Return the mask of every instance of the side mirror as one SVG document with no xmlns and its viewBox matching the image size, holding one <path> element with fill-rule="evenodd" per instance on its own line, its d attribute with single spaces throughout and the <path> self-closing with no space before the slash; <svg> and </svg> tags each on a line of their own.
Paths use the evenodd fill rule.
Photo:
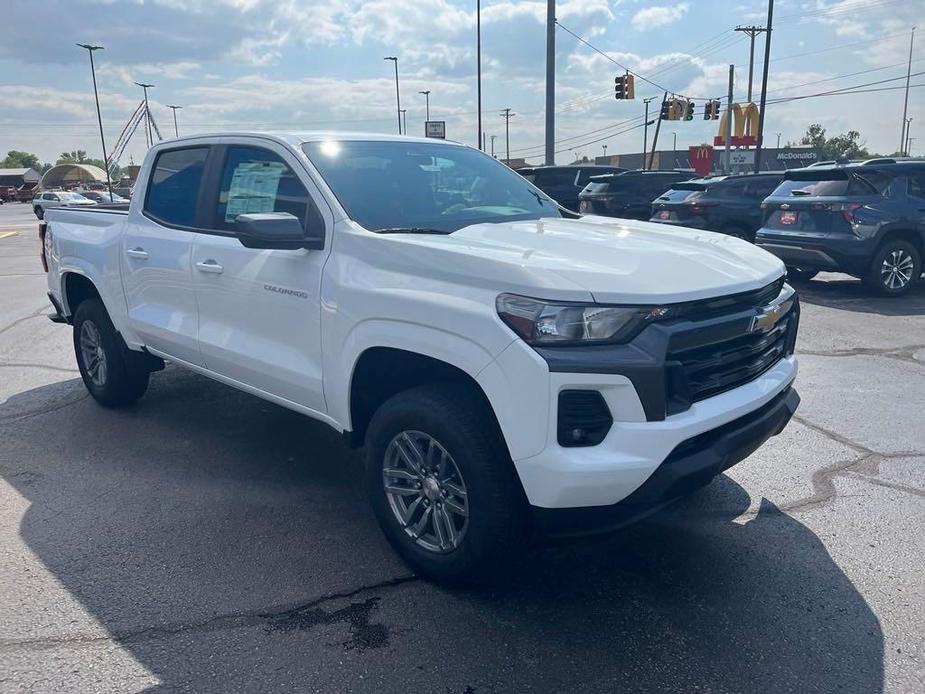
<svg viewBox="0 0 925 694">
<path fill-rule="evenodd" d="M 312 249 L 322 249 L 324 245 L 324 223 L 319 214 L 309 215 L 309 230 L 307 234 L 303 229 L 301 221 L 292 214 L 285 212 L 241 214 L 235 218 L 236 236 L 246 248 L 263 249 L 296 250 L 301 248 Z"/>
</svg>

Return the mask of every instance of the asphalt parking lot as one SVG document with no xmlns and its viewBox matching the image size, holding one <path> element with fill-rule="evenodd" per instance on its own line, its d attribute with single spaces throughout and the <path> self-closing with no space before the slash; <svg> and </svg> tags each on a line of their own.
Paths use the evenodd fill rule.
<svg viewBox="0 0 925 694">
<path fill-rule="evenodd" d="M 478 692 L 920 692 L 925 690 L 925 425 L 925 285 L 899 301 L 872 297 L 854 279 L 828 273 L 802 288 L 800 411 L 784 433 L 689 500 L 616 536 L 532 550 L 498 585 L 478 591 L 439 588 L 413 576 L 389 551 L 362 496 L 358 459 L 324 425 L 174 367 L 155 375 L 147 395 L 134 408 L 108 412 L 89 399 L 76 372 L 69 328 L 49 323 L 34 220 L 28 205 L 0 205 L 0 691 L 265 691 Z"/>
</svg>

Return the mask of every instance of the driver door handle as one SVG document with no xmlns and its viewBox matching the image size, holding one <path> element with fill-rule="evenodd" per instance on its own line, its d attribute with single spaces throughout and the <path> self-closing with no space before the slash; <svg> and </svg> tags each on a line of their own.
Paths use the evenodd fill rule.
<svg viewBox="0 0 925 694">
<path fill-rule="evenodd" d="M 223 272 L 223 268 L 218 262 L 213 259 L 207 259 L 196 263 L 196 268 L 202 272 L 220 274 Z"/>
<path fill-rule="evenodd" d="M 137 247 L 126 250 L 126 255 L 133 258 L 145 260 L 149 257 L 148 253 L 144 249 L 140 247 Z"/>
</svg>

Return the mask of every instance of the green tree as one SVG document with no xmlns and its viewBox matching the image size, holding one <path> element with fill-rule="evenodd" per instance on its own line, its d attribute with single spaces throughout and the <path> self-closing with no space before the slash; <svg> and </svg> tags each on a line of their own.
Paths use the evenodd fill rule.
<svg viewBox="0 0 925 694">
<path fill-rule="evenodd" d="M 57 164 L 68 163 L 89 163 L 86 151 L 82 150 L 75 150 L 68 152 L 62 152 L 59 156 L 56 162 Z"/>
<path fill-rule="evenodd" d="M 850 130 L 845 133 L 830 137 L 826 137 L 826 130 L 821 124 L 815 123 L 810 125 L 798 144 L 811 146 L 819 150 L 821 158 L 825 160 L 836 159 L 860 159 L 869 158 L 871 155 L 864 145 L 859 132 L 855 130 Z"/>
<path fill-rule="evenodd" d="M 37 156 L 29 152 L 14 150 L 10 150 L 5 157 L 0 163 L 0 168 L 32 168 L 38 171 L 42 168 Z"/>
</svg>

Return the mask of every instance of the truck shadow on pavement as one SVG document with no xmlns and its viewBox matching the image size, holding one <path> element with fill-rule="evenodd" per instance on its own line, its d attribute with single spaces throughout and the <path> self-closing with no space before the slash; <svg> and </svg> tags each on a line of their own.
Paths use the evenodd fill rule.
<svg viewBox="0 0 925 694">
<path fill-rule="evenodd" d="M 206 691 L 607 691 L 827 691 L 877 692 L 883 689 L 883 636 L 877 617 L 812 531 L 765 500 L 757 514 L 742 517 L 750 501 L 744 489 L 724 476 L 671 511 L 609 538 L 535 549 L 496 586 L 478 590 L 449 590 L 412 578 L 388 549 L 364 501 L 358 459 L 325 426 L 197 376 L 170 368 L 154 377 L 149 394 L 135 408 L 109 412 L 83 397 L 79 379 L 35 389 L 0 404 L 0 475 L 30 503 L 20 526 L 21 538 L 59 583 L 121 649 L 128 652 L 161 683 L 154 688 Z M 66 680 L 73 687 L 94 663 L 73 646 Z M 35 625 L 36 660 L 56 644 Z M 84 617 L 70 620 L 77 630 L 93 628 Z M 66 618 L 51 629 L 67 634 Z"/>
</svg>

